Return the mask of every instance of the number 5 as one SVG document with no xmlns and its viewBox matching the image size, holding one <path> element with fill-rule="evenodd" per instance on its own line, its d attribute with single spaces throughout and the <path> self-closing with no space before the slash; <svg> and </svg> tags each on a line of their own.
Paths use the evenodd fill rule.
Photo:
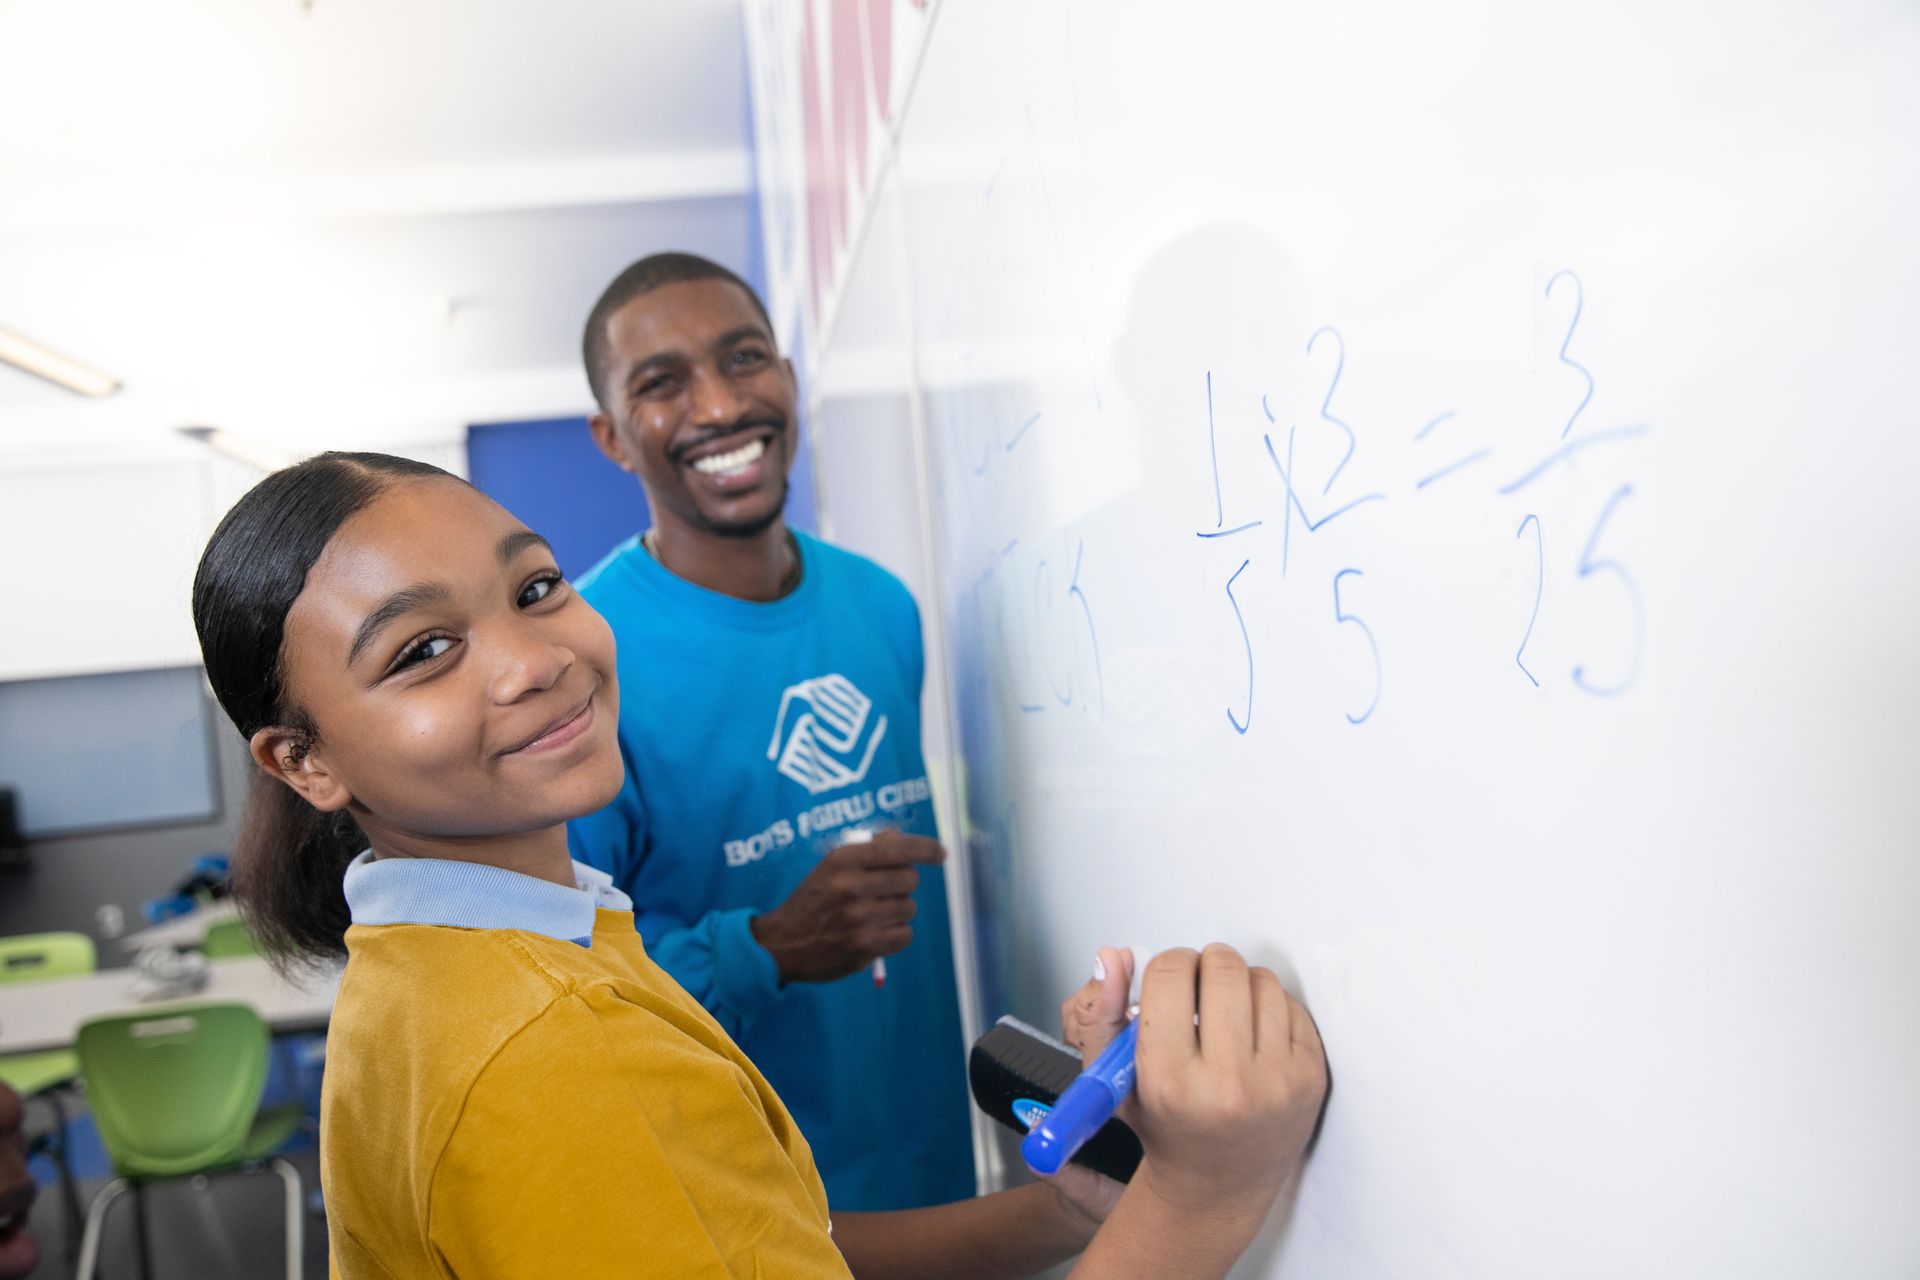
<svg viewBox="0 0 1920 1280">
<path fill-rule="evenodd" d="M 1356 616 L 1344 613 L 1340 600 L 1340 581 L 1349 575 L 1359 577 L 1363 573 L 1357 568 L 1347 568 L 1337 572 L 1333 580 L 1336 623 L 1351 623 L 1359 627 L 1368 640 L 1375 670 L 1375 688 L 1372 699 L 1366 709 L 1357 716 L 1347 712 L 1348 723 L 1356 726 L 1366 721 L 1377 707 L 1381 686 L 1381 669 L 1377 644 L 1370 629 L 1365 622 Z"/>
<path fill-rule="evenodd" d="M 1613 696 L 1625 692 L 1636 680 L 1642 651 L 1644 614 L 1637 584 L 1628 571 L 1614 559 L 1594 559 L 1595 549 L 1609 519 L 1619 504 L 1633 493 L 1632 485 L 1621 485 L 1610 497 L 1594 526 L 1582 555 L 1578 568 L 1578 576 L 1583 579 L 1600 572 L 1610 572 L 1618 576 L 1632 603 L 1634 614 L 1634 640 L 1632 660 L 1625 678 L 1613 685 L 1598 685 L 1587 679 L 1585 665 L 1575 665 L 1572 674 L 1573 682 L 1584 691 L 1597 696 Z"/>
</svg>

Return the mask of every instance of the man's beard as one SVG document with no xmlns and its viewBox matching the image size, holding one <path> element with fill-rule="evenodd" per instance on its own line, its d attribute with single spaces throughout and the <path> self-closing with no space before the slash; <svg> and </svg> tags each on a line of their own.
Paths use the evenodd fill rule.
<svg viewBox="0 0 1920 1280">
<path fill-rule="evenodd" d="M 696 524 L 704 531 L 723 538 L 738 539 L 750 539 L 760 535 L 781 519 L 790 490 L 790 481 L 783 476 L 781 486 L 779 502 L 765 515 L 747 521 L 727 522 L 713 520 L 696 506 L 694 512 Z"/>
</svg>

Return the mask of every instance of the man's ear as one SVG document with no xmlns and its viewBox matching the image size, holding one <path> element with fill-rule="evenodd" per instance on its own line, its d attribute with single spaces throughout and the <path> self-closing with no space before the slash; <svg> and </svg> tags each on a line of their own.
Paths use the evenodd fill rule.
<svg viewBox="0 0 1920 1280">
<path fill-rule="evenodd" d="M 589 417 L 590 431 L 595 444 L 608 459 L 625 471 L 632 472 L 634 468 L 630 460 L 626 457 L 623 445 L 610 415 L 603 411 L 597 411 Z"/>
<path fill-rule="evenodd" d="M 315 754 L 310 734 L 284 726 L 271 726 L 257 731 L 249 741 L 249 751 L 259 767 L 269 776 L 290 787 L 318 811 L 331 812 L 342 810 L 352 801 L 352 795 L 342 781 L 328 769 L 323 759 Z"/>
</svg>

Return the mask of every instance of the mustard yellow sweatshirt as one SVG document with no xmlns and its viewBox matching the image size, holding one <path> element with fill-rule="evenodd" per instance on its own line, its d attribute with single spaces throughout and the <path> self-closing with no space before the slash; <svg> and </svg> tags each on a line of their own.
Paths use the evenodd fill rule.
<svg viewBox="0 0 1920 1280">
<path fill-rule="evenodd" d="M 778 1277 L 783 1280 L 849 1276 L 831 1236 L 825 1196 L 806 1142 L 769 1085 L 708 1014 L 647 957 L 630 913 L 592 905 L 590 936 L 570 939 L 533 929 L 369 922 L 364 891 L 347 938 L 350 955 L 331 1024 L 322 1104 L 321 1177 L 327 1207 L 332 1273 L 341 1280 L 381 1277 Z M 466 880 L 518 875 L 496 869 L 438 863 Z M 579 904 L 567 904 L 582 925 L 589 917 Z M 396 875 L 434 869 L 394 865 Z"/>
</svg>

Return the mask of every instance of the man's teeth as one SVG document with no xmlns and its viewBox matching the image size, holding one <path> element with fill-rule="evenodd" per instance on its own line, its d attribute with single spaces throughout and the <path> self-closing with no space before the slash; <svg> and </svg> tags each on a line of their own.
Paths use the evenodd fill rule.
<svg viewBox="0 0 1920 1280">
<path fill-rule="evenodd" d="M 726 453 L 700 458 L 692 464 L 695 470 L 707 475 L 728 475 L 740 472 L 763 456 L 766 443 L 762 440 L 755 440 L 735 450 Z"/>
</svg>

